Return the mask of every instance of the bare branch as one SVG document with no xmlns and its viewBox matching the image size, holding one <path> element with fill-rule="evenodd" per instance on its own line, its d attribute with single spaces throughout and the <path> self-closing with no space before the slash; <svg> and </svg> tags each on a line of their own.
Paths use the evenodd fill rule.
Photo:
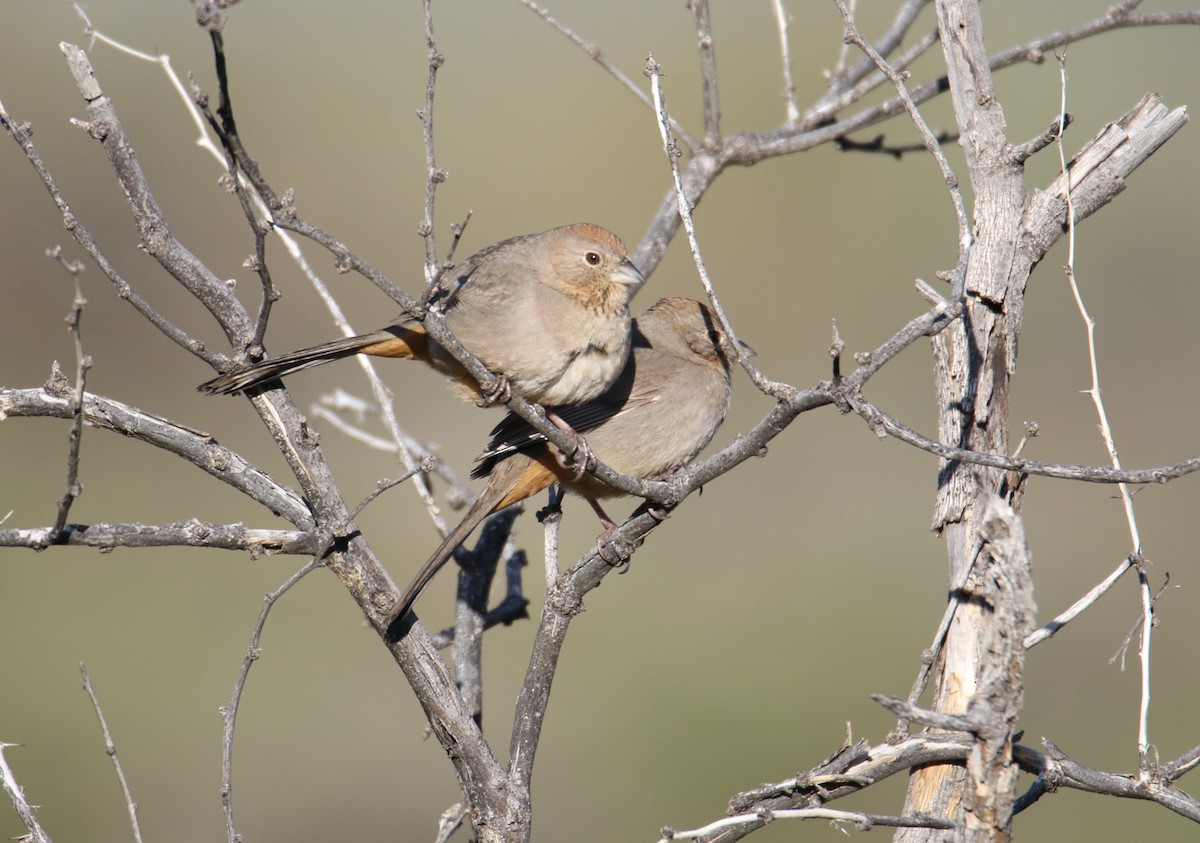
<svg viewBox="0 0 1200 843">
<path fill-rule="evenodd" d="M 198 547 L 250 552 L 252 558 L 276 554 L 311 554 L 319 544 L 319 537 L 310 532 L 247 528 L 242 524 L 215 524 L 192 519 L 188 521 L 162 524 L 111 523 L 86 525 L 69 523 L 55 534 L 48 528 L 16 529 L 0 529 L 0 547 L 23 547 L 39 550 L 52 545 L 85 546 L 107 551 L 117 548 Z"/>
<path fill-rule="evenodd" d="M 779 35 L 781 63 L 784 80 L 784 93 L 786 105 L 786 121 L 790 123 L 798 119 L 800 114 L 796 101 L 795 85 L 792 76 L 792 64 L 789 35 L 790 16 L 783 4 L 783 0 L 771 0 Z"/>
<path fill-rule="evenodd" d="M 1200 470 L 1200 457 L 1191 458 L 1170 465 L 1132 470 L 1075 464 L 1059 464 L 995 454 L 989 454 L 945 445 L 920 434 L 881 410 L 859 393 L 848 390 L 838 395 L 879 435 L 888 435 L 949 461 L 967 463 L 1045 477 L 1111 484 L 1160 484 L 1189 475 Z"/>
<path fill-rule="evenodd" d="M 872 699 L 904 721 L 916 723 L 927 728 L 949 731 L 978 732 L 985 726 L 984 720 L 978 715 L 945 713 L 922 708 L 899 698 L 882 694 L 871 694 Z"/>
<path fill-rule="evenodd" d="M 1003 69 L 1019 63 L 1041 63 L 1047 53 L 1094 36 L 1120 29 L 1139 27 L 1167 27 L 1200 25 L 1200 11 L 1191 10 L 1139 13 L 1113 6 L 1103 15 L 1094 19 L 1009 49 L 990 58 L 990 66 L 993 71 Z"/>
<path fill-rule="evenodd" d="M 99 721 L 104 739 L 106 752 L 112 762 L 121 787 L 129 816 L 133 835 L 135 843 L 141 843 L 142 838 L 138 816 L 138 806 L 134 800 L 116 750 L 107 722 L 85 666 L 81 662 L 80 669 L 83 680 L 83 686 L 91 701 Z"/>
<path fill-rule="evenodd" d="M 955 824 L 947 820 L 933 817 L 880 815 L 819 808 L 806 809 L 787 809 L 726 817 L 696 829 L 684 831 L 666 828 L 658 843 L 670 843 L 670 841 L 708 838 L 715 833 L 740 827 L 754 829 L 777 820 L 790 819 L 826 819 L 835 824 L 841 822 L 854 824 L 859 831 L 868 831 L 875 827 L 954 829 Z"/>
<path fill-rule="evenodd" d="M 483 680 L 482 675 L 482 638 L 487 626 L 487 606 L 492 583 L 499 562 L 506 551 L 512 551 L 510 537 L 514 521 L 521 511 L 521 507 L 510 507 L 495 514 L 486 521 L 472 552 L 461 552 L 456 556 L 460 565 L 457 591 L 453 657 L 459 690 L 477 723 L 482 723 Z"/>
<path fill-rule="evenodd" d="M 332 542 L 325 562 L 361 608 L 381 638 L 385 637 L 388 617 L 400 594 L 356 527 L 319 448 L 312 442 L 305 422 L 284 390 L 270 390 L 251 398 L 299 482 L 316 521 Z M 462 699 L 424 629 L 417 625 L 399 640 L 388 642 L 390 651 L 412 687 L 438 739 L 452 761 L 480 827 L 502 827 L 505 814 L 504 773 Z M 420 313 L 417 303 L 377 270 L 351 253 L 342 242 L 296 217 L 293 198 L 287 192 L 282 199 L 271 188 L 229 124 L 225 125 L 229 148 L 256 191 L 265 199 L 276 224 L 306 236 L 333 252 L 340 268 L 357 270 L 411 312 Z M 438 317 L 432 315 L 426 322 L 427 333 L 451 353 L 468 357 Z M 472 357 L 467 364 L 468 371 L 483 383 L 492 383 L 491 374 Z M 220 49 L 221 41 L 214 38 L 214 49 Z"/>
<path fill-rule="evenodd" d="M 721 143 L 720 120 L 720 110 L 715 52 L 711 20 L 707 0 L 691 0 L 690 5 L 695 20 L 698 46 L 701 77 L 701 92 L 703 104 L 703 118 L 705 131 L 704 144 L 707 149 L 717 149 Z M 661 113 L 662 100 L 660 94 L 655 94 L 655 111 Z M 666 125 L 670 125 L 668 117 Z"/>
<path fill-rule="evenodd" d="M 580 48 L 587 56 L 615 78 L 647 108 L 654 110 L 653 102 L 634 82 L 607 59 L 598 46 L 588 42 L 552 15 L 542 6 L 532 0 L 520 0 L 520 2 Z M 688 148 L 694 151 L 700 147 L 699 142 L 687 133 L 683 127 L 672 121 L 672 129 L 683 141 Z"/>
<path fill-rule="evenodd" d="M 1026 637 L 1024 644 L 1025 648 L 1029 649 L 1056 634 L 1060 629 L 1080 615 L 1112 587 L 1121 576 L 1133 566 L 1133 561 L 1131 557 L 1127 557 L 1121 564 L 1100 583 L 1065 611 L 1043 626 Z"/>
<path fill-rule="evenodd" d="M 233 806 L 234 797 L 232 777 L 233 747 L 238 712 L 250 669 L 261 655 L 260 639 L 268 616 L 277 601 L 305 576 L 321 565 L 330 543 L 327 539 L 323 544 L 324 548 L 277 589 L 265 597 L 264 604 L 254 627 L 249 645 L 236 679 L 229 706 L 220 708 L 223 725 L 222 754 L 222 778 L 221 793 L 228 843 L 239 843 L 241 836 L 237 833 L 234 821 Z"/>
<path fill-rule="evenodd" d="M 874 74 L 876 81 L 867 89 L 848 99 L 843 98 L 855 86 L 876 69 L 876 64 L 869 56 L 865 56 L 850 68 L 840 68 L 830 76 L 830 88 L 825 97 L 807 112 L 804 119 L 805 124 L 811 126 L 828 119 L 844 106 L 857 101 L 869 91 L 883 82 L 885 78 L 882 74 Z M 930 0 L 904 0 L 891 26 L 874 44 L 874 49 L 882 56 L 887 57 L 898 48 L 924 8 L 930 4 Z M 936 28 L 932 33 L 921 41 L 921 53 L 936 42 Z M 916 57 L 913 56 L 891 63 L 896 70 L 903 70 Z"/>
<path fill-rule="evenodd" d="M 777 812 L 795 809 L 815 809 L 841 798 L 858 793 L 897 774 L 906 774 L 913 768 L 935 764 L 965 765 L 971 754 L 971 739 L 965 733 L 930 735 L 914 735 L 871 746 L 865 740 L 846 744 L 824 761 L 794 777 L 735 795 L 729 802 L 728 816 L 740 818 L 732 828 L 714 827 L 705 839 L 711 843 L 732 843 L 768 823 Z M 1150 800 L 1198 822 L 1200 803 L 1171 784 L 1182 770 L 1200 765 L 1200 746 L 1161 768 L 1159 778 L 1142 784 L 1133 776 L 1096 771 L 1074 762 L 1047 740 L 1048 755 L 1021 744 L 1014 745 L 1013 757 L 1022 770 L 1041 777 L 1051 785 L 1043 793 L 1066 787 L 1105 795 Z M 924 824 L 932 818 L 918 816 L 918 827 L 944 827 Z M 741 822 L 757 814 L 757 822 Z"/>
<path fill-rule="evenodd" d="M 88 230 L 75 215 L 33 144 L 31 126 L 14 121 L 0 101 L 0 124 L 21 148 L 46 188 L 52 200 L 62 215 L 65 227 L 103 273 L 116 287 L 121 298 L 127 300 L 137 311 L 166 336 L 187 351 L 211 362 L 219 358 L 208 353 L 203 344 L 192 338 L 166 318 L 135 292 L 129 283 L 108 260 Z"/>
<path fill-rule="evenodd" d="M 442 459 L 429 450 L 427 446 L 408 435 L 401 429 L 402 442 L 398 445 L 395 437 L 386 439 L 372 434 L 366 430 L 351 423 L 334 411 L 352 404 L 365 406 L 367 402 L 362 402 L 339 388 L 334 393 L 320 397 L 321 403 L 310 406 L 310 412 L 313 417 L 324 421 L 351 439 L 367 447 L 396 455 L 401 454 L 401 446 L 410 456 L 430 466 L 429 471 L 447 484 L 452 508 L 457 508 L 473 499 L 474 492 L 469 484 Z M 381 412 L 379 405 L 370 405 L 369 410 L 373 412 Z"/>
<path fill-rule="evenodd" d="M 1152 801 L 1200 824 L 1200 801 L 1171 785 L 1169 780 L 1156 775 L 1147 780 L 1141 776 L 1104 772 L 1085 767 L 1067 756 L 1050 740 L 1042 740 L 1048 751 L 1044 754 L 1022 745 L 1014 746 L 1014 758 L 1024 770 L 1040 774 L 1044 771 L 1057 787 L 1068 787 L 1103 795 Z"/>
<path fill-rule="evenodd" d="M 306 532 L 314 527 L 311 510 L 300 496 L 277 483 L 242 457 L 217 443 L 212 435 L 179 424 L 123 403 L 89 393 L 83 397 L 82 414 L 84 423 L 97 428 L 117 432 L 175 454 L 204 471 L 244 493 L 270 510 Z M 40 389 L 0 389 L 0 419 L 7 416 L 32 417 L 44 416 L 71 419 L 72 412 L 65 382 L 54 379 Z"/>
<path fill-rule="evenodd" d="M 22 788 L 9 766 L 4 754 L 5 749 L 20 745 L 0 741 L 0 784 L 12 803 L 17 814 L 29 832 L 29 836 L 25 839 L 38 843 L 51 843 L 51 839 L 38 820 L 35 811 L 35 806 L 29 804 Z"/>
<path fill-rule="evenodd" d="M 706 292 L 721 325 L 722 330 L 728 337 L 740 364 L 761 391 L 777 399 L 783 398 L 789 389 L 784 384 L 770 381 L 749 360 L 749 356 L 732 327 L 717 294 L 700 251 L 690 204 L 687 198 L 678 164 L 678 150 L 670 134 L 668 114 L 661 87 L 661 69 L 651 55 L 647 60 L 646 73 L 650 78 L 660 133 L 675 187 L 679 214 L 687 234 L 694 262 Z M 707 12 L 697 12 L 698 18 L 707 21 Z M 714 87 L 712 108 L 716 108 Z"/>
<path fill-rule="evenodd" d="M 1068 247 L 1067 265 L 1064 269 L 1086 333 L 1086 339 L 1092 382 L 1087 392 L 1091 397 L 1098 417 L 1100 432 L 1114 469 L 1120 470 L 1121 464 L 1101 391 L 1095 339 L 1096 321 L 1085 305 L 1076 274 L 1076 236 L 1075 213 L 1070 177 L 1067 172 L 1067 159 L 1060 129 L 1056 144 L 1060 165 L 1060 176 L 1065 195 Z M 1131 557 L 1135 560 L 1144 610 L 1140 652 L 1142 689 L 1139 720 L 1138 747 L 1144 774 L 1147 763 L 1146 756 L 1149 748 L 1148 725 L 1148 713 L 1150 694 L 1151 601 L 1148 582 L 1141 560 L 1142 545 L 1133 504 L 1133 498 L 1127 484 L 1122 483 L 1118 486 L 1132 540 Z M 1067 87 L 1066 52 L 1056 54 L 1059 65 L 1061 99 L 1059 126 L 1066 126 Z"/>
<path fill-rule="evenodd" d="M 65 526 L 74 500 L 81 494 L 83 487 L 79 480 L 79 464 L 83 422 L 82 405 L 86 387 L 87 374 L 92 365 L 92 358 L 84 352 L 81 330 L 82 315 L 87 303 L 80 286 L 79 274 L 84 267 L 62 260 L 60 250 L 56 248 L 48 253 L 48 257 L 59 260 L 71 275 L 74 283 L 75 293 L 71 311 L 65 320 L 74 342 L 77 364 L 75 384 L 67 403 L 71 414 L 71 424 L 68 441 L 66 488 L 58 503 L 56 517 L 51 530 L 52 537 L 59 535 Z"/>
<path fill-rule="evenodd" d="M 100 142 L 125 193 L 144 248 L 159 264 L 217 318 L 232 343 L 239 335 L 252 335 L 253 328 L 240 304 L 227 286 L 173 236 L 151 191 L 135 155 L 132 142 L 125 133 L 111 101 L 105 96 L 84 52 L 75 45 L 61 44 L 77 86 L 85 101 L 89 120 L 83 127 L 91 136 Z M 189 343 L 180 343 L 209 362 L 216 360 Z"/>
<path fill-rule="evenodd" d="M 937 163 L 949 192 L 959 232 L 959 266 L 963 265 L 972 243 L 971 227 L 957 177 L 941 149 L 939 139 L 929 128 L 908 91 L 905 82 L 907 72 L 902 76 L 890 67 L 882 56 L 859 32 L 844 0 L 837 0 L 838 7 L 841 12 L 846 30 L 846 40 L 858 46 L 893 83 L 900 99 L 922 138 L 925 146 Z"/>
<path fill-rule="evenodd" d="M 426 184 L 423 219 L 418 229 L 425 243 L 426 258 L 425 263 L 425 298 L 431 294 L 441 275 L 441 265 L 438 259 L 435 229 L 435 202 L 437 186 L 448 177 L 447 172 L 437 166 L 434 139 L 434 109 L 437 71 L 444 64 L 445 58 L 437 49 L 433 26 L 432 0 L 423 0 L 423 6 L 428 69 L 424 106 L 418 114 L 422 124 L 426 172 Z"/>
</svg>

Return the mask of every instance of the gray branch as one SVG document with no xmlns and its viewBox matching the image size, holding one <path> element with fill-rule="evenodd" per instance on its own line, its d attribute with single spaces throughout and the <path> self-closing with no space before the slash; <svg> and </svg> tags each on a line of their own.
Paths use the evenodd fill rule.
<svg viewBox="0 0 1200 843">
<path fill-rule="evenodd" d="M 216 524 L 192 519 L 187 521 L 162 524 L 113 523 L 103 524 L 68 524 L 56 533 L 52 528 L 0 529 L 0 547 L 22 547 L 40 550 L 55 545 L 91 547 L 106 551 L 118 548 L 145 548 L 175 546 L 187 546 L 250 552 L 252 559 L 261 555 L 284 554 L 312 555 L 319 548 L 321 541 L 319 536 L 311 532 L 248 528 L 241 524 Z"/>
<path fill-rule="evenodd" d="M 313 530 L 314 524 L 312 514 L 302 498 L 293 491 L 279 484 L 243 457 L 220 445 L 212 435 L 171 421 L 135 407 L 87 392 L 82 401 L 83 422 L 88 426 L 125 435 L 174 454 L 241 492 L 304 531 Z M 50 417 L 70 419 L 72 415 L 69 386 L 52 378 L 44 387 L 36 389 L 0 389 L 0 417 Z"/>
</svg>

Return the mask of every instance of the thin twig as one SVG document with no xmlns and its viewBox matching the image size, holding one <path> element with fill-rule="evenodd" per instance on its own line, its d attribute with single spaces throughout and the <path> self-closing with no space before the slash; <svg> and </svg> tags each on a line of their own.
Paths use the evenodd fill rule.
<svg viewBox="0 0 1200 843">
<path fill-rule="evenodd" d="M 764 393 L 781 400 L 789 393 L 790 389 L 786 384 L 769 380 L 751 362 L 742 344 L 737 337 L 717 295 L 701 253 L 695 229 L 691 205 L 687 197 L 678 163 L 680 152 L 671 134 L 668 113 L 660 83 L 661 69 L 651 54 L 647 61 L 646 72 L 650 79 L 660 135 L 674 182 L 678 212 L 687 234 L 694 261 L 707 295 L 717 316 L 723 331 L 729 339 L 741 365 L 758 388 Z"/>
<path fill-rule="evenodd" d="M 60 45 L 77 88 L 85 103 L 88 121 L 71 121 L 100 143 L 120 183 L 143 248 L 174 279 L 202 304 L 220 323 L 230 343 L 252 332 L 253 326 L 232 290 L 174 236 L 145 177 L 131 140 L 125 132 L 112 99 L 106 96 L 86 54 L 77 46 L 64 43 Z M 157 327 L 192 353 L 216 366 L 223 357 L 210 351 L 159 316 L 151 319 Z M 123 291 L 129 287 L 87 242 L 78 235 L 76 240 L 87 249 L 104 272 Z M 60 208 L 65 214 L 69 210 L 62 201 Z M 71 220 L 69 229 L 78 221 Z"/>
<path fill-rule="evenodd" d="M 841 402 L 849 406 L 878 435 L 885 434 L 947 460 L 1054 478 L 1109 484 L 1153 484 L 1163 483 L 1200 471 L 1200 457 L 1189 458 L 1174 464 L 1143 469 L 1124 469 L 1078 464 L 1054 463 L 970 450 L 949 446 L 921 434 L 882 410 L 855 389 L 844 387 L 831 389 L 837 394 L 834 403 Z"/>
<path fill-rule="evenodd" d="M 651 100 L 634 82 L 607 59 L 598 46 L 588 42 L 552 15 L 542 6 L 532 0 L 520 0 L 520 2 L 582 50 L 587 56 L 615 78 L 647 108 L 654 110 L 654 106 Z M 688 148 L 693 152 L 700 147 L 699 142 L 680 125 L 672 120 L 671 128 Z"/>
<path fill-rule="evenodd" d="M 247 166 L 247 183 L 252 185 L 260 207 L 266 211 L 270 203 L 267 197 L 274 194 L 260 189 L 265 183 L 254 162 L 250 160 L 238 135 L 229 90 L 223 39 L 220 32 L 211 34 L 218 77 L 221 120 L 220 124 L 203 108 L 224 149 L 229 170 L 236 178 L 238 196 L 245 197 L 238 168 Z M 444 535 L 448 528 L 423 473 L 414 471 L 421 457 L 407 444 L 411 439 L 399 424 L 390 392 L 379 377 L 368 355 L 357 355 L 356 359 L 365 374 L 395 444 L 395 450 L 425 509 L 437 529 Z M 249 265 L 263 276 L 264 299 L 251 349 L 252 356 L 262 354 L 260 332 L 264 331 L 272 297 L 277 296 L 265 266 L 264 238 L 266 231 L 257 221 L 243 198 L 244 211 L 255 235 L 256 251 Z M 308 275 L 310 283 L 321 298 L 343 335 L 351 336 L 356 333 L 326 283 L 313 271 Z M 432 210 L 432 196 L 428 201 Z"/>
<path fill-rule="evenodd" d="M 846 105 L 862 98 L 861 94 L 849 100 L 843 99 L 847 92 L 868 76 L 875 76 L 875 81 L 863 94 L 886 81 L 886 77 L 876 71 L 875 63 L 869 57 L 865 56 L 852 66 L 828 75 L 831 83 L 828 93 L 804 115 L 804 124 L 811 126 L 823 121 Z M 930 4 L 931 0 L 905 0 L 888 30 L 875 41 L 876 50 L 885 57 L 889 56 L 900 46 L 915 23 L 922 9 Z M 891 61 L 892 66 L 898 70 L 904 69 L 914 59 Z M 848 46 L 843 43 L 842 55 L 846 55 Z M 935 26 L 932 43 L 936 43 L 937 35 Z"/>
<path fill-rule="evenodd" d="M 313 418 L 322 420 L 351 439 L 369 448 L 397 455 L 399 450 L 395 437 L 387 438 L 377 436 L 351 422 L 335 411 L 352 403 L 360 403 L 355 397 L 338 388 L 332 393 L 321 397 L 321 403 L 311 405 L 309 411 Z M 430 450 L 429 446 L 410 437 L 401 429 L 404 447 L 418 460 L 431 462 L 431 472 L 449 486 L 447 493 L 451 507 L 456 509 L 473 500 L 475 493 L 470 485 L 442 459 Z M 379 405 L 371 405 L 372 410 L 379 412 Z M 444 533 L 445 528 L 438 527 Z"/>
<path fill-rule="evenodd" d="M 681 831 L 669 828 L 657 843 L 670 843 L 670 841 L 699 839 L 728 829 L 785 819 L 829 819 L 836 829 L 838 823 L 851 823 L 860 831 L 867 831 L 874 827 L 953 829 L 957 827 L 951 820 L 934 817 L 911 817 L 861 813 L 825 808 L 808 808 L 804 809 L 784 809 L 763 813 L 743 814 L 722 818 L 699 828 Z"/>
<path fill-rule="evenodd" d="M 947 605 L 929 648 L 922 653 L 921 666 L 905 704 L 915 709 L 919 700 L 926 690 L 933 668 L 937 663 L 954 617 L 966 593 L 967 587 L 974 575 L 975 568 L 983 547 L 979 546 L 959 580 L 951 590 Z M 908 720 L 902 715 L 892 735 L 900 735 L 908 730 Z"/>
<path fill-rule="evenodd" d="M 1120 668 L 1124 672 L 1126 654 L 1135 637 L 1138 637 L 1146 618 L 1145 612 L 1139 606 L 1139 615 L 1115 653 L 1109 660 L 1110 665 L 1120 659 Z M 1154 593 L 1151 601 L 1152 607 L 1157 605 L 1159 600 L 1170 586 L 1169 572 L 1165 577 L 1163 585 Z M 1150 560 L 1141 559 L 1135 562 L 1131 560 L 1131 564 L 1143 570 Z"/>
<path fill-rule="evenodd" d="M 309 561 L 284 582 L 281 586 L 267 595 L 253 630 L 250 642 L 236 678 L 229 706 L 220 710 L 223 722 L 222 753 L 222 776 L 221 793 L 226 825 L 227 843 L 240 843 L 241 837 L 236 830 L 233 811 L 233 789 L 232 778 L 233 748 L 237 717 L 251 666 L 262 654 L 260 643 L 262 633 L 271 609 L 294 585 L 325 562 L 326 556 L 339 540 L 338 533 L 332 533 L 323 540 L 322 545 Z M 351 522 L 371 503 L 386 491 L 406 481 L 408 477 L 404 476 L 391 480 L 382 480 L 354 509 L 343 527 L 347 531 Z"/>
<path fill-rule="evenodd" d="M 800 117 L 800 112 L 796 102 L 796 95 L 795 86 L 792 75 L 792 64 L 789 35 L 790 16 L 783 4 L 783 0 L 772 0 L 772 4 L 779 37 L 781 62 L 784 81 L 784 94 L 786 105 L 786 122 L 790 123 L 796 121 Z"/>
<path fill-rule="evenodd" d="M 133 836 L 136 843 L 141 843 L 142 838 L 138 816 L 138 806 L 133 797 L 121 764 L 104 714 L 97 696 L 93 688 L 85 665 L 81 663 L 79 667 L 83 678 L 83 686 L 91 701 L 99 721 L 104 739 L 106 753 L 111 759 L 122 790 L 130 820 Z"/>
<path fill-rule="evenodd" d="M 1067 624 L 1083 613 L 1114 585 L 1119 578 L 1134 565 L 1131 557 L 1127 557 L 1113 572 L 1065 611 L 1046 624 L 1026 637 L 1024 645 L 1027 650 L 1051 637 Z"/>
<path fill-rule="evenodd" d="M 29 125 L 13 119 L 0 101 L 0 125 L 20 146 L 61 214 L 65 227 L 101 271 L 117 289 L 119 297 L 129 302 L 138 312 L 167 337 L 185 349 L 203 359 L 215 361 L 219 356 L 207 351 L 201 342 L 191 337 L 154 308 L 134 290 L 129 282 L 120 274 L 103 253 L 87 228 L 80 221 L 42 160 L 32 140 L 32 131 Z"/>
<path fill-rule="evenodd" d="M 51 843 L 51 839 L 38 820 L 35 811 L 35 806 L 29 804 L 25 796 L 24 791 L 10 768 L 4 755 L 4 749 L 21 745 L 0 741 L 0 783 L 13 805 L 16 812 L 29 833 L 28 837 L 20 838 L 35 843 Z"/>
<path fill-rule="evenodd" d="M 704 142 L 706 149 L 713 150 L 719 149 L 721 143 L 720 120 L 720 109 L 714 41 L 708 0 L 692 0 L 689 4 L 693 13 L 696 28 L 701 76 L 701 91 L 703 106 L 703 120 L 705 132 Z M 661 103 L 659 94 L 655 94 L 656 111 Z"/>
<path fill-rule="evenodd" d="M 83 398 L 82 411 L 84 423 L 96 428 L 116 432 L 174 454 L 217 479 L 240 491 L 304 531 L 314 528 L 312 512 L 308 503 L 294 491 L 277 482 L 240 455 L 217 443 L 211 434 L 181 425 L 138 408 L 88 392 Z M 72 418 L 68 384 L 60 373 L 43 388 L 11 390 L 0 388 L 0 416 Z"/>
<path fill-rule="evenodd" d="M 441 274 L 441 265 L 438 260 L 435 225 L 435 201 L 437 188 L 448 176 L 447 172 L 437 166 L 434 139 L 434 109 L 437 71 L 445 62 L 444 56 L 438 51 L 434 34 L 432 0 L 423 0 L 424 32 L 428 67 L 424 106 L 418 114 L 422 124 L 423 142 L 425 152 L 426 184 L 424 199 L 423 218 L 418 230 L 425 244 L 425 276 L 426 298 L 431 293 Z"/>
<path fill-rule="evenodd" d="M 68 439 L 67 470 L 64 495 L 58 501 L 55 521 L 50 531 L 50 540 L 57 538 L 66 526 L 70 510 L 76 498 L 82 494 L 82 485 L 79 481 L 79 468 L 83 423 L 83 404 L 86 387 L 87 374 L 93 363 L 92 358 L 84 352 L 81 328 L 82 315 L 88 303 L 83 294 L 79 276 L 83 269 L 81 264 L 65 260 L 59 247 L 47 251 L 47 257 L 55 260 L 71 274 L 75 292 L 71 310 L 65 320 L 73 339 L 77 364 L 74 389 L 69 398 L 68 407 L 71 417 Z"/>
<path fill-rule="evenodd" d="M 1078 281 L 1076 262 L 1076 236 L 1075 211 L 1070 179 L 1066 177 L 1067 157 L 1062 138 L 1067 119 L 1067 85 L 1066 50 L 1055 54 L 1059 64 L 1060 86 L 1060 106 L 1059 129 L 1056 144 L 1059 156 L 1067 209 L 1067 263 L 1064 269 L 1081 318 L 1085 325 L 1088 356 L 1091 374 L 1091 386 L 1086 392 L 1092 399 L 1099 422 L 1100 432 L 1114 469 L 1122 468 L 1101 392 L 1095 336 L 1096 321 L 1085 306 Z M 1119 483 L 1118 488 L 1124 508 L 1132 542 L 1131 558 L 1135 560 L 1144 615 L 1140 651 L 1141 662 L 1141 690 L 1138 726 L 1138 751 L 1142 761 L 1143 776 L 1147 769 L 1146 756 L 1149 748 L 1148 717 L 1150 698 L 1150 653 L 1152 626 L 1151 619 L 1152 603 L 1149 584 L 1141 564 L 1142 545 L 1133 506 L 1133 498 L 1127 484 Z"/>
<path fill-rule="evenodd" d="M 845 73 L 849 56 L 849 49 L 852 43 L 847 39 L 843 39 L 839 47 L 839 52 L 833 75 L 838 78 Z M 843 11 L 852 19 L 857 9 L 857 0 L 848 0 L 848 8 Z"/>
<path fill-rule="evenodd" d="M 808 109 L 795 125 L 805 131 L 825 125 L 844 109 L 862 100 L 869 94 L 889 81 L 888 77 L 878 70 L 869 56 L 864 56 L 860 61 L 840 74 L 830 74 L 830 88 L 823 98 Z M 930 0 L 908 0 L 898 14 L 891 28 L 875 44 L 876 50 L 886 58 L 899 46 L 908 30 L 914 23 L 921 8 L 929 4 Z M 897 72 L 904 71 L 939 41 L 938 29 L 934 27 L 888 63 Z"/>
<path fill-rule="evenodd" d="M 959 230 L 959 265 L 963 266 L 972 244 L 971 226 L 959 185 L 959 181 L 942 150 L 937 136 L 931 131 L 921 115 L 906 85 L 907 71 L 902 75 L 893 69 L 882 56 L 858 31 L 851 11 L 844 0 L 836 0 L 846 31 L 845 40 L 858 46 L 892 82 L 900 99 L 923 140 L 925 147 L 933 157 L 941 172 L 950 196 Z"/>
<path fill-rule="evenodd" d="M 263 654 L 260 645 L 261 635 L 270 611 L 278 600 L 307 574 L 321 565 L 324 555 L 323 551 L 311 559 L 279 587 L 264 598 L 264 605 L 253 629 L 250 642 L 236 679 L 229 706 L 220 709 L 223 725 L 222 750 L 222 779 L 220 791 L 225 818 L 226 835 L 228 843 L 240 843 L 242 837 L 236 830 L 234 819 L 234 800 L 232 774 L 234 738 L 238 712 L 251 666 Z"/>
</svg>

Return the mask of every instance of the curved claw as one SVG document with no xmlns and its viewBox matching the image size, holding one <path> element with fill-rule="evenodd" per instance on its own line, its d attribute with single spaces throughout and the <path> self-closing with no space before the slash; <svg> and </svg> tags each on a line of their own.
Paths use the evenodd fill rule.
<svg viewBox="0 0 1200 843">
<path fill-rule="evenodd" d="M 511 387 L 508 379 L 503 376 L 497 376 L 495 380 L 489 388 L 481 391 L 481 400 L 478 405 L 486 408 L 498 403 L 501 404 L 506 404 L 511 397 Z"/>
<path fill-rule="evenodd" d="M 584 437 L 572 431 L 575 438 L 574 450 L 568 455 L 555 451 L 555 459 L 562 468 L 573 471 L 572 481 L 579 481 L 586 472 L 589 462 L 594 459 L 591 449 Z"/>
</svg>

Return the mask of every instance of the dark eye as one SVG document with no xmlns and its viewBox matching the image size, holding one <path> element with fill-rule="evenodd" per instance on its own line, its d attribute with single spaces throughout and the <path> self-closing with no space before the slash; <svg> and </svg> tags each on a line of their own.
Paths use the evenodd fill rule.
<svg viewBox="0 0 1200 843">
<path fill-rule="evenodd" d="M 602 261 L 601 255 L 597 252 L 593 251 L 587 251 L 584 256 L 585 260 L 589 265 L 594 267 L 600 265 Z"/>
</svg>

